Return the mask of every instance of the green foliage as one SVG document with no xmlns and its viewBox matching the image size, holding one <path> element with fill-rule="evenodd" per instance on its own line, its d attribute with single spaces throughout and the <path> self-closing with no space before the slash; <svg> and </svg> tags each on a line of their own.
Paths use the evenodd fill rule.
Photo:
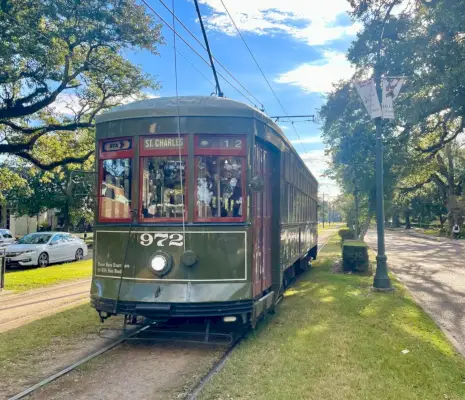
<svg viewBox="0 0 465 400">
<path fill-rule="evenodd" d="M 369 265 L 368 246 L 363 241 L 351 240 L 345 240 L 342 245 L 342 252 L 343 272 L 368 273 L 369 269 Z"/>
<path fill-rule="evenodd" d="M 123 53 L 144 49 L 156 55 L 158 45 L 162 43 L 159 25 L 151 14 L 145 12 L 145 6 L 137 4 L 135 0 L 88 0 L 84 1 L 54 0 L 3 0 L 0 5 L 0 153 L 12 154 L 28 161 L 43 169 L 51 170 L 55 167 L 63 164 L 84 161 L 90 157 L 92 149 L 80 155 L 71 154 L 63 158 L 58 154 L 50 160 L 42 160 L 35 148 L 42 137 L 54 137 L 58 140 L 66 132 L 78 133 L 94 127 L 96 113 L 128 100 L 143 96 L 143 90 L 158 89 L 159 85 L 154 79 L 124 57 Z"/>
<path fill-rule="evenodd" d="M 338 234 L 341 239 L 342 242 L 345 242 L 343 241 L 354 239 L 355 236 L 353 230 L 350 228 L 341 228 L 340 230 L 339 228 Z"/>
</svg>

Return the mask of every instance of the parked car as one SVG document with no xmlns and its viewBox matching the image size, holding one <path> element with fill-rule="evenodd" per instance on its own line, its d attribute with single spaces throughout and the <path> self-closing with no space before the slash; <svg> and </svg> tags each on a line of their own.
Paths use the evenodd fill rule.
<svg viewBox="0 0 465 400">
<path fill-rule="evenodd" d="M 58 232 L 40 232 L 28 234 L 14 244 L 10 245 L 6 248 L 6 264 L 8 268 L 14 265 L 27 266 L 35 266 L 44 267 L 52 263 L 83 259 L 87 254 L 88 249 L 86 244 L 80 239 L 68 233 Z"/>
<path fill-rule="evenodd" d="M 0 227 L 0 251 L 4 249 L 9 245 L 13 244 L 15 242 L 15 238 L 12 235 L 10 230 L 6 229 L 1 229 Z"/>
</svg>

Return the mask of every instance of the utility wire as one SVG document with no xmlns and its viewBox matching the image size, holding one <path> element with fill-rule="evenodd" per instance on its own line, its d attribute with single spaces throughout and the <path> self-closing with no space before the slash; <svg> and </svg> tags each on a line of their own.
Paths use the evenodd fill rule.
<svg viewBox="0 0 465 400">
<path fill-rule="evenodd" d="M 176 52 L 186 60 L 196 71 L 214 87 L 215 87 L 215 84 L 198 68 L 178 49 L 176 47 Z M 47 40 L 50 40 L 50 37 L 48 37 L 44 34 L 41 32 L 34 29 L 28 28 L 26 28 L 26 29 L 35 33 Z M 23 29 L 25 29 L 25 27 L 18 24 L 16 20 L 12 19 L 7 13 L 3 13 L 9 18 L 9 20 L 19 27 Z M 93 61 L 86 61 L 86 63 L 93 67 L 100 70 L 100 66 L 96 65 Z M 202 60 L 208 64 L 208 63 L 209 62 L 204 59 Z M 201 55 L 197 53 L 198 56 L 202 58 L 202 56 Z M 107 74 L 108 79 L 110 76 Z M 195 52 L 195 49 L 191 49 L 194 50 Z"/>
<path fill-rule="evenodd" d="M 259 64 L 250 48 L 244 38 L 240 30 L 234 20 L 234 19 L 230 13 L 223 0 L 221 2 L 232 23 L 237 31 L 243 42 L 250 54 L 260 72 L 277 101 L 282 109 L 284 113 L 290 121 L 290 118 L 286 110 L 276 94 L 270 83 Z M 306 155 L 309 156 L 296 129 L 293 122 L 291 122 L 294 131 L 299 140 L 302 147 Z"/>
<path fill-rule="evenodd" d="M 147 8 L 151 10 L 165 25 L 167 27 L 179 38 L 196 54 L 211 68 L 210 63 L 201 55 L 178 33 L 174 30 L 172 26 L 168 24 L 164 18 L 152 7 L 144 0 L 140 1 L 145 4 Z M 245 95 L 226 78 L 222 74 L 218 72 L 218 75 L 223 78 L 226 82 L 251 104 L 256 106 L 252 100 Z"/>
<path fill-rule="evenodd" d="M 177 17 L 173 11 L 169 8 L 163 0 L 158 0 L 164 7 L 181 25 L 194 40 L 206 51 L 208 51 L 204 44 L 200 41 L 192 31 L 183 23 L 181 19 Z M 263 103 L 259 100 L 237 80 L 234 76 L 216 57 L 212 55 L 213 60 L 216 61 L 219 66 L 221 66 L 226 73 L 247 93 L 264 109 Z M 147 6 L 153 10 L 160 19 L 162 19 L 158 13 L 150 7 Z M 145 0 L 140 0 L 145 4 L 147 4 Z M 225 78 L 222 76 L 223 80 Z"/>
</svg>

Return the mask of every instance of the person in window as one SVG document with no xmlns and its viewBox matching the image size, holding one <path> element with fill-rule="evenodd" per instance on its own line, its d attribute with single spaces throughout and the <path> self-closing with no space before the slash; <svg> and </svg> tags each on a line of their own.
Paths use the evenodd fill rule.
<svg viewBox="0 0 465 400">
<path fill-rule="evenodd" d="M 242 202 L 242 192 L 241 188 L 237 185 L 239 181 L 235 178 L 231 178 L 228 185 L 225 187 L 223 197 L 223 207 L 225 210 L 226 214 L 225 216 L 239 217 L 241 213 L 240 211 Z"/>
</svg>

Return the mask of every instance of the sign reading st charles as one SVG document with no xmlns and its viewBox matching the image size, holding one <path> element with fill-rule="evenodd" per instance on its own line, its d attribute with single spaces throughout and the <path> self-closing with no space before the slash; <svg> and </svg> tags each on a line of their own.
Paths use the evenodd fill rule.
<svg viewBox="0 0 465 400">
<path fill-rule="evenodd" d="M 178 149 L 184 147 L 184 138 L 180 137 L 160 137 L 156 138 L 145 138 L 143 141 L 143 147 L 145 150 L 160 149 Z"/>
</svg>

